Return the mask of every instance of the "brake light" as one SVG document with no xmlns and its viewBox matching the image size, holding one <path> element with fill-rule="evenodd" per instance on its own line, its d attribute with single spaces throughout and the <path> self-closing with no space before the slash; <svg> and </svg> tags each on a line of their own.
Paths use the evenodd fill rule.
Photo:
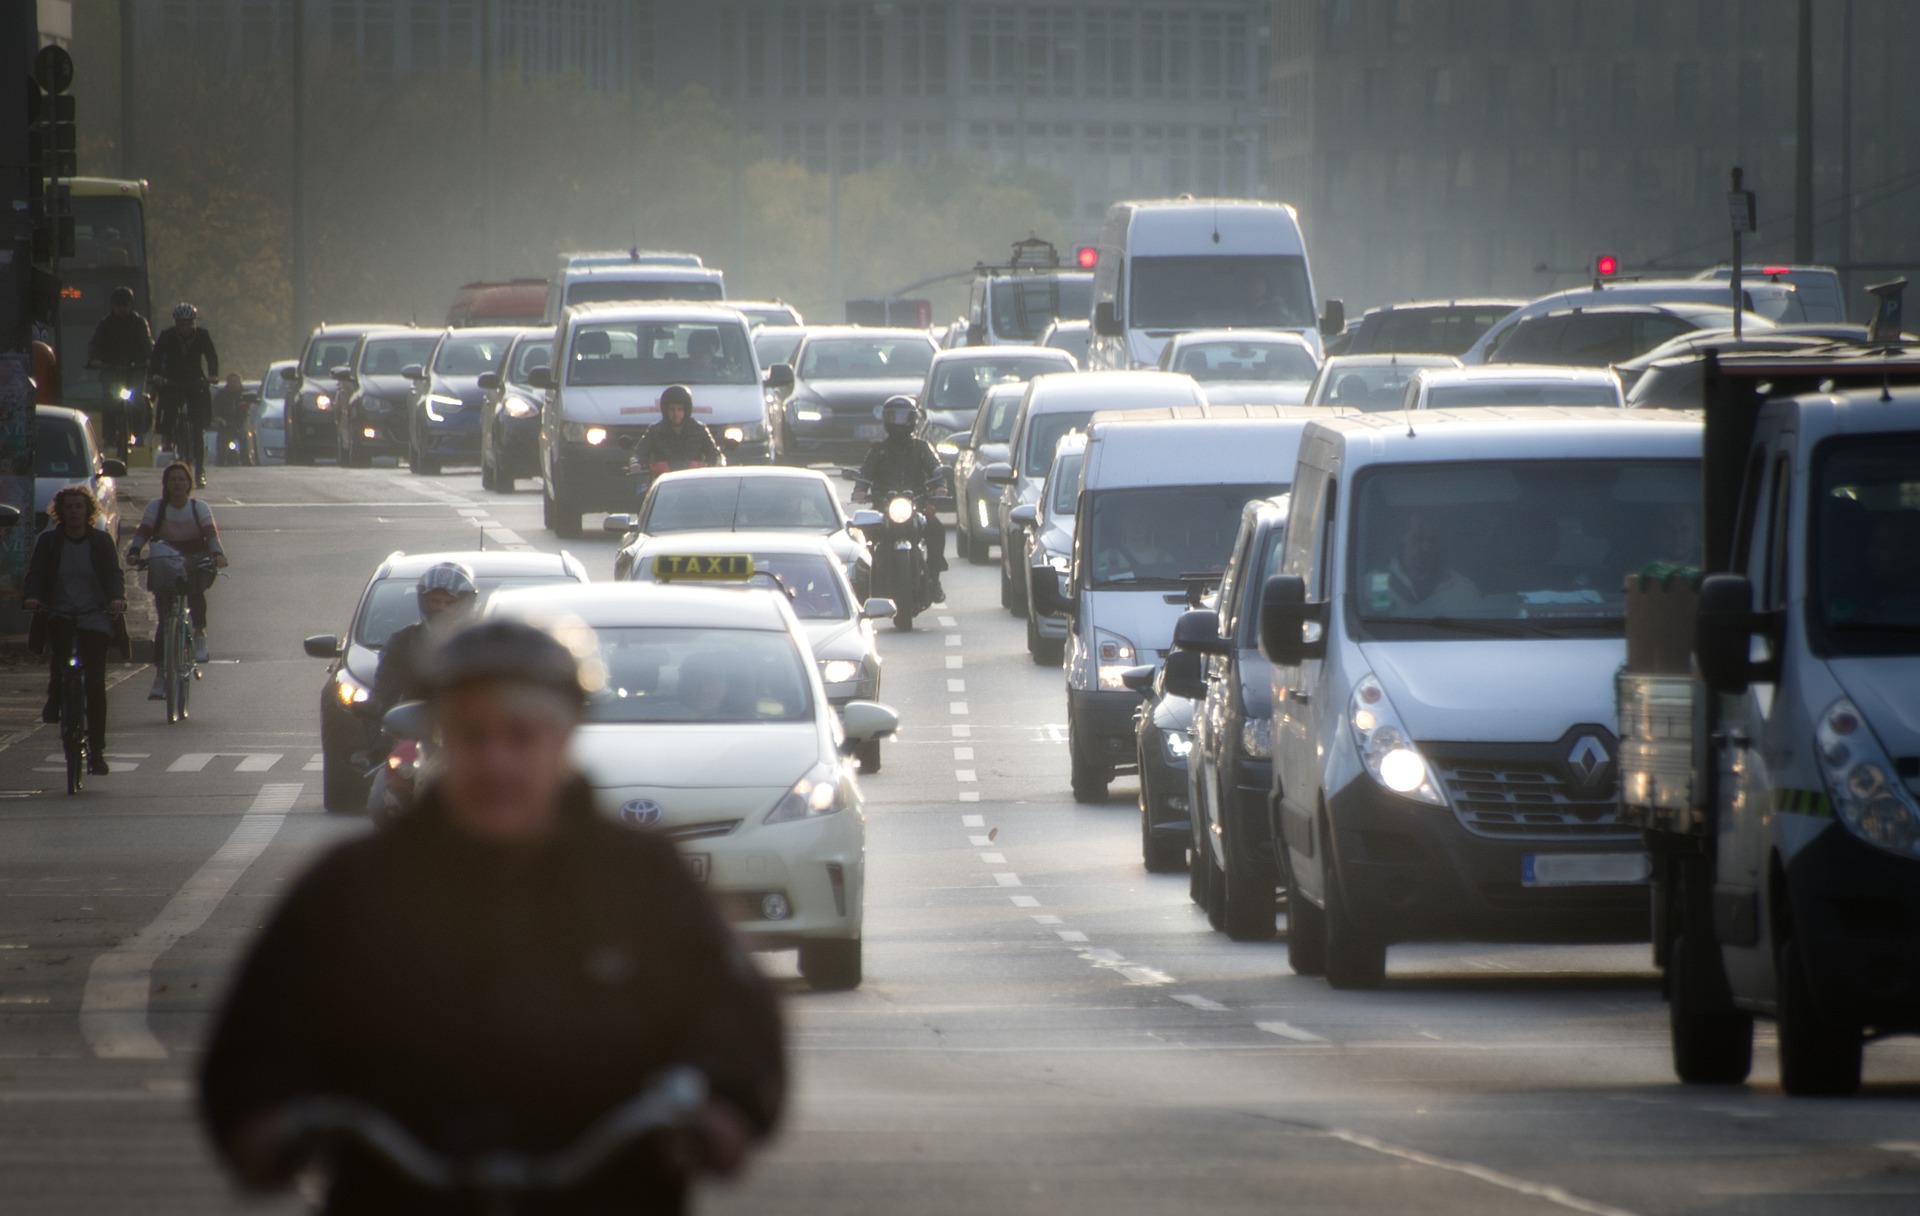
<svg viewBox="0 0 1920 1216">
<path fill-rule="evenodd" d="M 1792 268 L 1789 266 L 1762 266 L 1761 273 L 1765 276 L 1779 276 L 1789 274 Z"/>
</svg>

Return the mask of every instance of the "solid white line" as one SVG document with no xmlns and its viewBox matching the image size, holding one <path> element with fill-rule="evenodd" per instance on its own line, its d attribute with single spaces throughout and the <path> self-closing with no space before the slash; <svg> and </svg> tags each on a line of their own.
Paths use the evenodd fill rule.
<svg viewBox="0 0 1920 1216">
<path fill-rule="evenodd" d="M 1255 1023 L 1257 1030 L 1302 1043 L 1328 1043 L 1327 1039 L 1282 1021 L 1261 1021 Z"/>
<path fill-rule="evenodd" d="M 951 678 L 947 680 L 947 691 L 950 693 L 962 693 L 966 691 L 966 684 L 964 679 Z"/>
<path fill-rule="evenodd" d="M 946 667 L 950 670 L 958 670 L 963 668 L 964 664 L 963 656 L 957 655 L 946 656 Z"/>
<path fill-rule="evenodd" d="M 1072 943 L 1084 943 L 1088 941 L 1088 935 L 1082 931 L 1063 929 L 1056 929 L 1056 934 L 1062 941 Z"/>
<path fill-rule="evenodd" d="M 962 826 L 969 828 L 980 828 L 985 826 L 983 815 L 973 814 L 966 814 L 961 816 Z"/>
<path fill-rule="evenodd" d="M 1190 1006 L 1196 1009 L 1207 1011 L 1227 1011 L 1227 1006 L 1202 995 L 1194 994 L 1174 994 L 1171 999 Z"/>
<path fill-rule="evenodd" d="M 956 715 L 965 715 L 969 713 L 968 703 L 964 701 L 956 701 L 950 702 L 949 709 L 950 713 Z"/>
<path fill-rule="evenodd" d="M 984 864 L 995 865 L 1003 865 L 1007 864 L 1006 859 L 1004 854 L 996 852 L 982 852 L 980 855 L 981 860 Z"/>
<path fill-rule="evenodd" d="M 1009 872 L 997 872 L 992 875 L 996 882 L 1003 887 L 1017 887 L 1023 885 L 1017 873 Z"/>
<path fill-rule="evenodd" d="M 1632 1212 L 1577 1197 L 1556 1186 L 1528 1181 L 1473 1163 L 1453 1160 L 1394 1145 L 1360 1133 L 1340 1128 L 1328 1128 L 1326 1134 L 1333 1138 L 1377 1153 L 1413 1163 L 1468 1176 L 1495 1186 L 1593 1216 L 1634 1216 Z"/>
<path fill-rule="evenodd" d="M 974 750 L 970 747 L 955 747 L 953 753 L 954 760 L 973 760 L 975 756 Z"/>
<path fill-rule="evenodd" d="M 198 930 L 274 837 L 304 788 L 298 783 L 265 785 L 224 844 L 203 864 L 148 925 L 118 947 L 95 957 L 91 965 L 80 1008 L 80 1030 L 96 1056 L 103 1058 L 160 1059 L 168 1055 L 147 1024 L 152 969 L 162 955 L 182 938 Z"/>
<path fill-rule="evenodd" d="M 1017 907 L 1024 908 L 1032 908 L 1040 906 L 1039 900 L 1035 897 L 1028 895 L 1014 895 L 1009 897 L 1012 904 Z"/>
<path fill-rule="evenodd" d="M 955 771 L 956 780 L 963 782 L 973 782 L 977 781 L 977 774 L 976 770 L 968 769 L 959 769 Z"/>
</svg>

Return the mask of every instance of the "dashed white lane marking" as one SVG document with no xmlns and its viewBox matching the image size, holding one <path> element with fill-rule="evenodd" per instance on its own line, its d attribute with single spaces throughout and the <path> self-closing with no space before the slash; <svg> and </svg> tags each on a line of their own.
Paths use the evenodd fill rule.
<svg viewBox="0 0 1920 1216">
<path fill-rule="evenodd" d="M 964 679 L 947 679 L 947 691 L 950 693 L 963 693 L 967 691 L 966 684 Z"/>
<path fill-rule="evenodd" d="M 962 635 L 958 634 L 949 634 L 944 637 L 945 645 L 955 647 L 962 645 Z"/>
<path fill-rule="evenodd" d="M 456 507 L 456 513 L 463 516 L 473 517 L 478 516 L 486 516 L 491 514 L 490 508 L 483 506 L 475 506 L 471 507 Z"/>
<path fill-rule="evenodd" d="M 965 715 L 969 713 L 969 707 L 967 702 L 963 701 L 955 701 L 949 703 L 949 710 L 951 714 L 958 715 Z"/>
<path fill-rule="evenodd" d="M 1323 1037 L 1309 1032 L 1282 1021 L 1262 1021 L 1254 1023 L 1258 1030 L 1297 1042 L 1323 1044 L 1329 1041 Z"/>
<path fill-rule="evenodd" d="M 1017 887 L 1023 885 L 1016 872 L 994 872 L 993 877 L 998 884 L 1003 887 Z"/>
<path fill-rule="evenodd" d="M 1415 1164 L 1468 1176 L 1490 1185 L 1539 1199 L 1590 1216 L 1635 1216 L 1628 1211 L 1575 1196 L 1559 1187 L 1525 1180 L 1473 1163 L 1443 1158 L 1395 1145 L 1344 1128 L 1327 1128 L 1326 1134 L 1345 1143 Z"/>
<path fill-rule="evenodd" d="M 1006 859 L 1004 854 L 996 852 L 982 852 L 979 857 L 984 864 L 995 865 L 1003 865 L 1007 864 Z"/>
<path fill-rule="evenodd" d="M 950 670 L 958 670 L 964 668 L 964 663 L 963 656 L 957 655 L 946 656 L 946 667 Z"/>
<path fill-rule="evenodd" d="M 974 751 L 971 747 L 955 747 L 953 754 L 955 760 L 972 760 L 975 758 Z"/>
<path fill-rule="evenodd" d="M 176 758 L 166 770 L 170 773 L 179 772 L 198 773 L 204 771 L 215 758 L 237 758 L 236 772 L 268 772 L 283 756 L 279 753 L 254 753 L 226 752 L 221 753 L 187 753 Z"/>
<path fill-rule="evenodd" d="M 980 795 L 978 791 L 969 791 L 961 791 L 958 795 L 958 801 L 965 803 L 980 801 Z"/>
<path fill-rule="evenodd" d="M 1048 914 L 1036 914 L 1031 917 L 1036 923 L 1047 926 L 1057 926 L 1064 923 L 1060 916 Z"/>
<path fill-rule="evenodd" d="M 943 615 L 937 618 L 938 623 L 941 627 L 949 629 L 957 627 L 957 619 L 949 615 Z"/>
<path fill-rule="evenodd" d="M 168 1055 L 147 1024 L 152 969 L 159 958 L 179 940 L 199 929 L 244 873 L 271 842 L 304 788 L 298 783 L 264 785 L 225 843 L 203 864 L 148 925 L 118 947 L 98 955 L 91 964 L 80 1007 L 80 1030 L 96 1056 L 104 1058 L 161 1059 Z"/>
<path fill-rule="evenodd" d="M 303 767 L 303 771 L 313 772 L 324 770 L 324 753 L 315 752 Z"/>
<path fill-rule="evenodd" d="M 282 758 L 280 754 L 255 754 L 243 757 L 236 766 L 236 772 L 263 772 L 268 771 Z"/>
<path fill-rule="evenodd" d="M 1171 999 L 1190 1006 L 1196 1009 L 1207 1011 L 1227 1011 L 1227 1006 L 1202 995 L 1194 994 L 1174 994 Z"/>
<path fill-rule="evenodd" d="M 978 848 L 984 848 L 993 844 L 993 836 L 982 834 L 969 835 L 969 841 L 972 846 Z"/>
<path fill-rule="evenodd" d="M 1088 935 L 1082 931 L 1063 929 L 1057 929 L 1056 934 L 1062 941 L 1072 943 L 1084 943 L 1088 941 Z"/>
<path fill-rule="evenodd" d="M 969 828 L 980 828 L 985 827 L 984 816 L 976 814 L 966 814 L 961 816 L 962 826 Z"/>
<path fill-rule="evenodd" d="M 955 724 L 951 726 L 952 737 L 956 739 L 964 739 L 971 738 L 971 728 L 969 724 Z"/>
<path fill-rule="evenodd" d="M 1009 897 L 1012 904 L 1017 907 L 1024 908 L 1032 908 L 1040 906 L 1039 900 L 1035 897 L 1028 895 L 1014 895 Z"/>
<path fill-rule="evenodd" d="M 977 771 L 972 769 L 959 769 L 955 771 L 956 779 L 961 782 L 973 782 L 977 781 Z"/>
</svg>

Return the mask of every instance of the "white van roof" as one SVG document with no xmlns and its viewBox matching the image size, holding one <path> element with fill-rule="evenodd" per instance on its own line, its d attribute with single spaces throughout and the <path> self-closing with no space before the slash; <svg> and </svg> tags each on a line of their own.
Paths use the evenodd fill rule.
<svg viewBox="0 0 1920 1216">
<path fill-rule="evenodd" d="M 1328 442 L 1343 450 L 1346 469 L 1382 463 L 1471 462 L 1505 459 L 1697 458 L 1701 455 L 1703 414 L 1699 411 L 1663 410 L 1631 411 L 1601 407 L 1535 407 L 1420 411 L 1410 427 L 1404 412 L 1321 416 L 1309 426 L 1304 443 Z"/>
<path fill-rule="evenodd" d="M 1129 210 L 1128 253 L 1151 255 L 1160 250 L 1176 250 L 1196 254 L 1244 254 L 1255 248 L 1263 253 L 1305 255 L 1305 248 L 1294 208 L 1289 204 L 1247 199 L 1183 198 L 1121 202 L 1114 207 Z"/>
<path fill-rule="evenodd" d="M 1089 432 L 1088 453 L 1082 475 L 1082 489 L 1095 490 L 1126 487 L 1226 484 L 1291 484 L 1302 435 L 1310 424 L 1326 415 L 1324 411 L 1298 408 L 1281 417 L 1096 421 Z"/>
<path fill-rule="evenodd" d="M 566 312 L 579 321 L 590 321 L 598 323 L 631 321 L 640 322 L 673 323 L 699 322 L 747 326 L 747 319 L 730 305 L 689 302 L 646 302 L 615 301 L 611 302 L 584 302 L 568 306 Z"/>
</svg>

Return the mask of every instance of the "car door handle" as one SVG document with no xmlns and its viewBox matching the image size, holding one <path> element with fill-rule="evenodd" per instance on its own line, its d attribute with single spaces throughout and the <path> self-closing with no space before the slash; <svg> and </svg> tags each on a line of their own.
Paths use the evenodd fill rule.
<svg viewBox="0 0 1920 1216">
<path fill-rule="evenodd" d="M 1286 689 L 1283 694 L 1283 698 L 1300 704 L 1311 704 L 1311 695 L 1306 692 L 1294 689 Z"/>
</svg>

